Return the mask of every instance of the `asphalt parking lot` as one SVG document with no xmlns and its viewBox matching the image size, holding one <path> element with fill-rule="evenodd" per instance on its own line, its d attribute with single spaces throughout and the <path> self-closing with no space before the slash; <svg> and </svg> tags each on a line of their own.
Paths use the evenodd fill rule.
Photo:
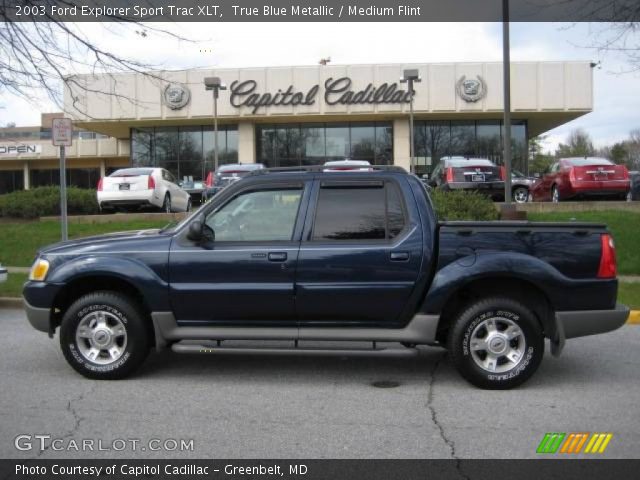
<svg viewBox="0 0 640 480">
<path fill-rule="evenodd" d="M 0 351 L 0 457 L 5 458 L 293 458 L 528 458 L 536 456 L 535 450 L 546 432 L 613 432 L 613 438 L 602 458 L 640 457 L 640 326 L 628 326 L 609 334 L 570 341 L 560 360 L 547 356 L 535 377 L 522 387 L 512 391 L 492 392 L 475 389 L 457 375 L 441 349 L 427 349 L 417 358 L 257 357 L 180 355 L 169 352 L 152 355 L 137 376 L 125 381 L 103 382 L 87 380 L 75 373 L 64 361 L 57 342 L 30 328 L 21 310 L 0 310 L 4 347 Z M 69 445 L 70 440 L 95 439 L 110 447 L 114 439 L 139 439 L 138 447 L 153 439 L 193 439 L 193 451 L 90 451 L 16 450 L 13 439 L 22 434 L 43 434 L 62 439 L 59 445 Z M 396 388 L 377 388 L 371 384 L 378 381 L 399 382 Z"/>
</svg>

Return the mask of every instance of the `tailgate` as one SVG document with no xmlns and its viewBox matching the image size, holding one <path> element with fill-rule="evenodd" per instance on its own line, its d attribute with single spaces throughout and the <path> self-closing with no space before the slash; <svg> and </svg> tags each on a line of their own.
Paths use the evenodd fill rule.
<svg viewBox="0 0 640 480">
<path fill-rule="evenodd" d="M 470 166 L 456 167 L 453 168 L 455 182 L 490 182 L 501 181 L 500 168 L 496 166 L 475 166 L 471 164 Z"/>
<path fill-rule="evenodd" d="M 105 177 L 103 181 L 103 190 L 111 192 L 118 191 L 133 191 L 148 190 L 149 179 L 149 175 L 136 175 L 132 176 L 128 175 L 124 175 L 120 176 L 113 176 Z"/>
<path fill-rule="evenodd" d="M 579 166 L 573 167 L 576 180 L 581 181 L 595 181 L 618 180 L 626 180 L 628 177 L 626 167 L 622 165 L 588 165 L 586 166 Z"/>
</svg>

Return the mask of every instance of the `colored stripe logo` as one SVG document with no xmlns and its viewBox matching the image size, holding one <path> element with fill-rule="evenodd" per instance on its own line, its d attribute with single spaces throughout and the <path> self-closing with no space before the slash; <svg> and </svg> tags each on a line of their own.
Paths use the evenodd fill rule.
<svg viewBox="0 0 640 480">
<path fill-rule="evenodd" d="M 604 453 L 613 435 L 612 433 L 603 433 L 577 432 L 567 433 L 551 432 L 545 434 L 536 451 L 539 454 L 553 454 L 557 453 L 566 454 L 577 454 L 581 453 L 594 454 L 600 454 Z"/>
</svg>

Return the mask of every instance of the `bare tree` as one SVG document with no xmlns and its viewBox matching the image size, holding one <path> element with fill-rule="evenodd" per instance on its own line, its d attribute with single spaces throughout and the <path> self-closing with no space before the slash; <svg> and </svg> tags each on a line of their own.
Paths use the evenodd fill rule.
<svg viewBox="0 0 640 480">
<path fill-rule="evenodd" d="M 599 55 L 613 54 L 622 57 L 629 67 L 617 73 L 627 73 L 640 71 L 640 22 L 630 21 L 626 22 L 617 22 L 596 24 L 592 26 L 593 32 L 592 37 L 592 41 L 589 47 L 597 51 Z"/>
<path fill-rule="evenodd" d="M 77 24 L 61 22 L 47 14 L 30 13 L 22 16 L 22 21 L 16 21 L 12 10 L 16 2 L 0 0 L 0 95 L 8 93 L 33 102 L 44 94 L 63 110 L 63 97 L 65 88 L 72 92 L 72 101 L 75 109 L 86 115 L 85 106 L 76 98 L 91 93 L 97 93 L 117 97 L 125 101 L 134 102 L 132 98 L 120 94 L 117 89 L 97 88 L 77 79 L 77 74 L 107 74 L 114 80 L 119 73 L 139 73 L 163 83 L 161 78 L 151 72 L 156 66 L 135 59 L 101 46 L 100 39 L 106 36 L 133 34 L 141 41 L 153 41 L 168 37 L 178 40 L 192 41 L 161 28 L 131 18 L 115 16 L 107 17 L 111 22 Z M 58 0 L 57 4 L 70 7 L 87 3 L 79 0 Z M 36 0 L 23 0 L 22 4 L 35 7 L 44 3 Z M 34 7 L 33 12 L 42 12 Z"/>
<path fill-rule="evenodd" d="M 590 156 L 595 154 L 595 150 L 590 135 L 584 130 L 580 128 L 571 131 L 567 139 L 567 144 L 560 143 L 556 152 L 556 157 Z"/>
</svg>

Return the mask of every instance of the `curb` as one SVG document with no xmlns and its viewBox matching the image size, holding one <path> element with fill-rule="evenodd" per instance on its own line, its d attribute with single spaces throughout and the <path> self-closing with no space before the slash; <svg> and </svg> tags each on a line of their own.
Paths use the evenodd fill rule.
<svg viewBox="0 0 640 480">
<path fill-rule="evenodd" d="M 23 298 L 21 297 L 0 297 L 0 308 L 22 308 L 24 304 L 23 302 Z"/>
<path fill-rule="evenodd" d="M 640 325 L 640 310 L 631 310 L 629 317 L 626 322 L 627 324 L 636 325 Z"/>
</svg>

